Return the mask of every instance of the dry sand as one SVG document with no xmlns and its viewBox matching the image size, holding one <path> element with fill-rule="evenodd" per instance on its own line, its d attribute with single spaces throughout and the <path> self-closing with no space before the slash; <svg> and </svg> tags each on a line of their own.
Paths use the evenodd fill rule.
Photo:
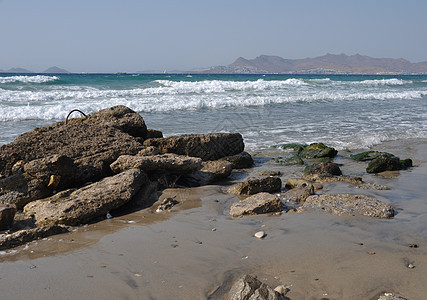
<svg viewBox="0 0 427 300">
<path fill-rule="evenodd" d="M 78 228 L 73 232 L 30 243 L 12 250 L 0 252 L 0 286 L 2 299 L 208 299 L 224 299 L 232 281 L 246 273 L 253 274 L 273 287 L 280 284 L 288 285 L 291 291 L 286 295 L 291 299 L 376 299 L 380 293 L 389 292 L 411 299 L 425 299 L 427 292 L 426 280 L 427 276 L 427 140 L 414 140 L 403 142 L 389 142 L 375 148 L 375 150 L 388 151 L 402 158 L 412 157 L 416 166 L 408 170 L 381 175 L 364 175 L 363 180 L 389 186 L 391 190 L 359 190 L 347 183 L 333 183 L 326 185 L 322 193 L 351 192 L 372 195 L 392 205 L 398 213 L 393 219 L 388 220 L 349 216 L 336 216 L 322 212 L 284 213 L 280 215 L 267 215 L 232 219 L 228 213 L 229 206 L 239 199 L 225 192 L 226 187 L 220 185 L 189 189 L 170 189 L 165 191 L 160 200 L 173 196 L 181 203 L 168 212 L 155 213 L 156 206 Z M 253 175 L 265 170 L 281 170 L 284 178 L 300 176 L 302 168 L 276 165 L 258 156 L 258 166 L 250 171 Z M 365 165 L 338 156 L 335 162 L 344 163 L 341 168 L 346 175 L 362 175 Z M 268 235 L 262 240 L 253 237 L 254 232 L 264 230 Z M 249 174 L 237 173 L 232 177 L 237 181 Z M 410 248 L 409 244 L 417 244 L 418 248 Z M 339 152 L 345 157 L 351 153 Z M 416 268 L 407 268 L 412 263 Z"/>
</svg>

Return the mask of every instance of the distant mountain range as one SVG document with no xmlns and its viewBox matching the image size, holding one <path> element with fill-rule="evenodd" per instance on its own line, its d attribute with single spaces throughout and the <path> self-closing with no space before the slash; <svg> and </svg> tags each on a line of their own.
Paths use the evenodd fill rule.
<svg viewBox="0 0 427 300">
<path fill-rule="evenodd" d="M 0 68 L 0 73 L 15 73 L 28 74 L 35 73 L 35 72 L 22 68 L 13 68 L 6 70 L 1 70 Z M 62 73 L 60 74 L 70 73 L 70 72 L 64 69 L 54 66 L 53 66 L 40 73 L 44 73 L 53 74 L 53 73 L 58 74 Z"/>
<path fill-rule="evenodd" d="M 374 58 L 358 54 L 349 56 L 345 54 L 334 55 L 329 53 L 323 56 L 313 58 L 297 59 L 287 59 L 277 56 L 262 55 L 254 59 L 247 59 L 240 57 L 231 64 L 227 66 L 217 66 L 197 71 L 199 73 L 248 74 L 351 74 L 427 74 L 427 61 L 416 63 L 412 63 L 404 59 L 382 58 Z"/>
</svg>

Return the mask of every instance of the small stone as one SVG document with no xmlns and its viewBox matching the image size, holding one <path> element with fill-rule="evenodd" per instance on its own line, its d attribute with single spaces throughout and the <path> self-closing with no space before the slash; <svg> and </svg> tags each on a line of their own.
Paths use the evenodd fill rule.
<svg viewBox="0 0 427 300">
<path fill-rule="evenodd" d="M 371 255 L 375 255 L 376 253 L 372 251 L 368 253 Z"/>
<path fill-rule="evenodd" d="M 274 291 L 275 291 L 283 295 L 285 295 L 291 290 L 284 285 L 281 285 L 277 286 L 275 289 L 274 287 Z"/>
<path fill-rule="evenodd" d="M 412 269 L 415 268 L 415 265 L 411 263 L 408 265 L 408 268 Z"/>
<path fill-rule="evenodd" d="M 254 235 L 255 237 L 259 239 L 263 239 L 266 235 L 267 234 L 263 231 L 259 231 L 260 232 L 256 232 Z"/>
<path fill-rule="evenodd" d="M 418 245 L 416 244 L 409 244 L 409 247 L 412 248 L 418 248 Z"/>
</svg>

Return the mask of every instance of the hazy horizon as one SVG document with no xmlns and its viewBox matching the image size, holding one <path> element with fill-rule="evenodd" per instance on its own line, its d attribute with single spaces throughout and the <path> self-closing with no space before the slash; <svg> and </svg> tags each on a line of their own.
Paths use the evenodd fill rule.
<svg viewBox="0 0 427 300">
<path fill-rule="evenodd" d="M 357 53 L 376 58 L 403 58 L 415 63 L 427 60 L 427 40 L 423 37 L 427 31 L 427 19 L 424 15 L 427 10 L 427 2 L 411 0 L 403 2 L 394 0 L 385 2 L 364 0 L 356 2 L 328 1 L 285 1 L 273 0 L 266 2 L 236 0 L 227 2 L 222 0 L 210 3 L 195 1 L 175 2 L 170 0 L 160 1 L 139 1 L 135 0 L 119 1 L 82 0 L 66 1 L 42 0 L 38 1 L 22 0 L 0 0 L 0 26 L 6 29 L 2 35 L 2 46 L 0 52 L 0 69 L 5 70 L 17 67 L 40 73 L 53 65 L 73 72 L 105 73 L 173 70 L 188 71 L 199 68 L 230 64 L 238 57 L 252 59 L 260 55 L 273 55 L 291 59 L 322 56 L 328 53 L 353 55 Z"/>
</svg>

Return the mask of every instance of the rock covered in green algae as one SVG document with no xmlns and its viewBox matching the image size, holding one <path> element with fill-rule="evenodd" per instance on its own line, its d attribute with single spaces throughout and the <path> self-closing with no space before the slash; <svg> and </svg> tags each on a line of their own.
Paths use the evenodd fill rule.
<svg viewBox="0 0 427 300">
<path fill-rule="evenodd" d="M 378 173 L 386 171 L 393 171 L 405 169 L 412 166 L 412 160 L 410 159 L 400 160 L 401 159 L 389 153 L 385 153 L 380 155 L 372 160 L 368 165 L 366 169 L 367 174 L 368 173 Z"/>
<path fill-rule="evenodd" d="M 305 147 L 299 154 L 300 158 L 310 159 L 323 158 L 327 157 L 332 158 L 336 156 L 338 152 L 336 149 L 327 146 L 322 143 L 314 143 Z"/>
</svg>

